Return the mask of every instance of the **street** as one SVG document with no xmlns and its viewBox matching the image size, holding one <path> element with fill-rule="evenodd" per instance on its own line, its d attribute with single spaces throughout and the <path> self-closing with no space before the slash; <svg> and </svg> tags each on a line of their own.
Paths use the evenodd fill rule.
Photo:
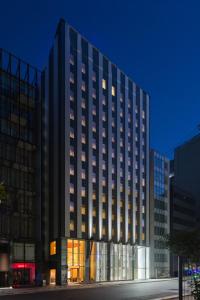
<svg viewBox="0 0 200 300">
<path fill-rule="evenodd" d="M 70 300 L 74 299 L 89 300 L 112 300 L 142 300 L 153 299 L 172 295 L 176 295 L 178 290 L 178 284 L 177 280 L 170 280 L 166 281 L 149 282 L 141 283 L 129 283 L 110 285 L 102 285 L 99 287 L 81 287 L 64 289 L 60 289 L 62 290 L 50 288 L 52 289 L 43 291 L 35 292 L 24 294 L 15 294 L 14 299 L 17 300 L 55 300 Z M 2 299 L 8 300 L 9 299 L 13 299 L 13 295 L 9 295 L 7 296 L 2 296 Z"/>
</svg>

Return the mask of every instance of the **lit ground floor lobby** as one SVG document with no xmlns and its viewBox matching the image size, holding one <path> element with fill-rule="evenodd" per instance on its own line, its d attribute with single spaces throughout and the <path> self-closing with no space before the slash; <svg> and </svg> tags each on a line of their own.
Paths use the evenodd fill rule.
<svg viewBox="0 0 200 300">
<path fill-rule="evenodd" d="M 111 281 L 124 280 L 145 279 L 149 279 L 149 248 L 142 246 L 135 246 L 128 244 L 118 244 L 112 243 L 73 239 L 62 239 L 50 242 L 50 262 L 48 272 L 49 283 L 53 285 L 56 284 L 65 284 L 71 282 L 96 282 Z"/>
</svg>

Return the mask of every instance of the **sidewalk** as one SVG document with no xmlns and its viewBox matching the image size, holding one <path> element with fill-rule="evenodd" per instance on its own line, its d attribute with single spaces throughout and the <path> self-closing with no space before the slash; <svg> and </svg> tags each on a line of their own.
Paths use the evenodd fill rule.
<svg viewBox="0 0 200 300">
<path fill-rule="evenodd" d="M 70 289 L 82 289 L 97 288 L 101 286 L 107 287 L 112 286 L 117 286 L 127 284 L 138 284 L 142 283 L 159 282 L 164 281 L 177 280 L 177 278 L 168 278 L 164 279 L 153 279 L 145 280 L 125 281 L 106 282 L 92 283 L 71 283 L 67 285 L 63 286 L 52 286 L 50 285 L 42 287 L 22 288 L 12 289 L 14 288 L 0 288 L 0 296 L 10 295 L 23 294 L 39 293 L 44 292 L 61 290 Z"/>
</svg>

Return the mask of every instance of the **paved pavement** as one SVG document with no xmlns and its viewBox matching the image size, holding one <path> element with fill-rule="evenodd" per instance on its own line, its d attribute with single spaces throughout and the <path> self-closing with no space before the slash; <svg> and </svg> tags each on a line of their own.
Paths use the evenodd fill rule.
<svg viewBox="0 0 200 300">
<path fill-rule="evenodd" d="M 78 285 L 74 285 L 66 287 L 50 287 L 26 289 L 20 289 L 0 290 L 0 296 L 2 296 L 2 299 L 8 300 L 12 299 L 13 300 L 57 300 L 59 297 L 59 300 L 71 300 L 75 299 L 88 300 L 142 300 L 164 299 L 162 297 L 173 296 L 177 295 L 178 291 L 178 281 L 175 279 L 171 280 L 154 280 L 142 282 L 123 282 L 98 284 Z"/>
</svg>

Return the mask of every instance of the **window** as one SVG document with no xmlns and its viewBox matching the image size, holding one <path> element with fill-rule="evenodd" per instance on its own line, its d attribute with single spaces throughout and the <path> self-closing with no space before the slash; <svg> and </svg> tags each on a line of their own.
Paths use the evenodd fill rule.
<svg viewBox="0 0 200 300">
<path fill-rule="evenodd" d="M 84 223 L 82 223 L 81 227 L 81 231 L 84 232 L 86 232 L 86 224 Z"/>
<path fill-rule="evenodd" d="M 70 231 L 74 231 L 74 221 L 72 219 L 70 222 Z"/>
<path fill-rule="evenodd" d="M 86 66 L 83 62 L 82 64 L 82 73 L 85 74 L 86 72 Z"/>
<path fill-rule="evenodd" d="M 105 89 L 106 89 L 106 80 L 104 79 L 102 79 L 102 88 Z"/>
<path fill-rule="evenodd" d="M 85 197 L 86 196 L 86 192 L 85 188 L 82 187 L 81 194 L 82 197 Z"/>
<path fill-rule="evenodd" d="M 70 212 L 74 212 L 74 203 L 72 202 L 70 202 Z"/>
<path fill-rule="evenodd" d="M 115 96 L 115 88 L 116 87 L 112 86 L 112 96 Z"/>
<path fill-rule="evenodd" d="M 84 215 L 86 214 L 86 208 L 87 207 L 83 206 L 81 208 L 81 214 Z"/>
<path fill-rule="evenodd" d="M 93 208 L 93 217 L 96 217 L 96 210 L 97 209 Z"/>
<path fill-rule="evenodd" d="M 56 253 L 56 241 L 52 241 L 51 243 L 50 241 L 50 255 L 55 255 Z"/>
<path fill-rule="evenodd" d="M 102 212 L 102 219 L 106 219 L 106 211 L 104 209 Z"/>
</svg>

